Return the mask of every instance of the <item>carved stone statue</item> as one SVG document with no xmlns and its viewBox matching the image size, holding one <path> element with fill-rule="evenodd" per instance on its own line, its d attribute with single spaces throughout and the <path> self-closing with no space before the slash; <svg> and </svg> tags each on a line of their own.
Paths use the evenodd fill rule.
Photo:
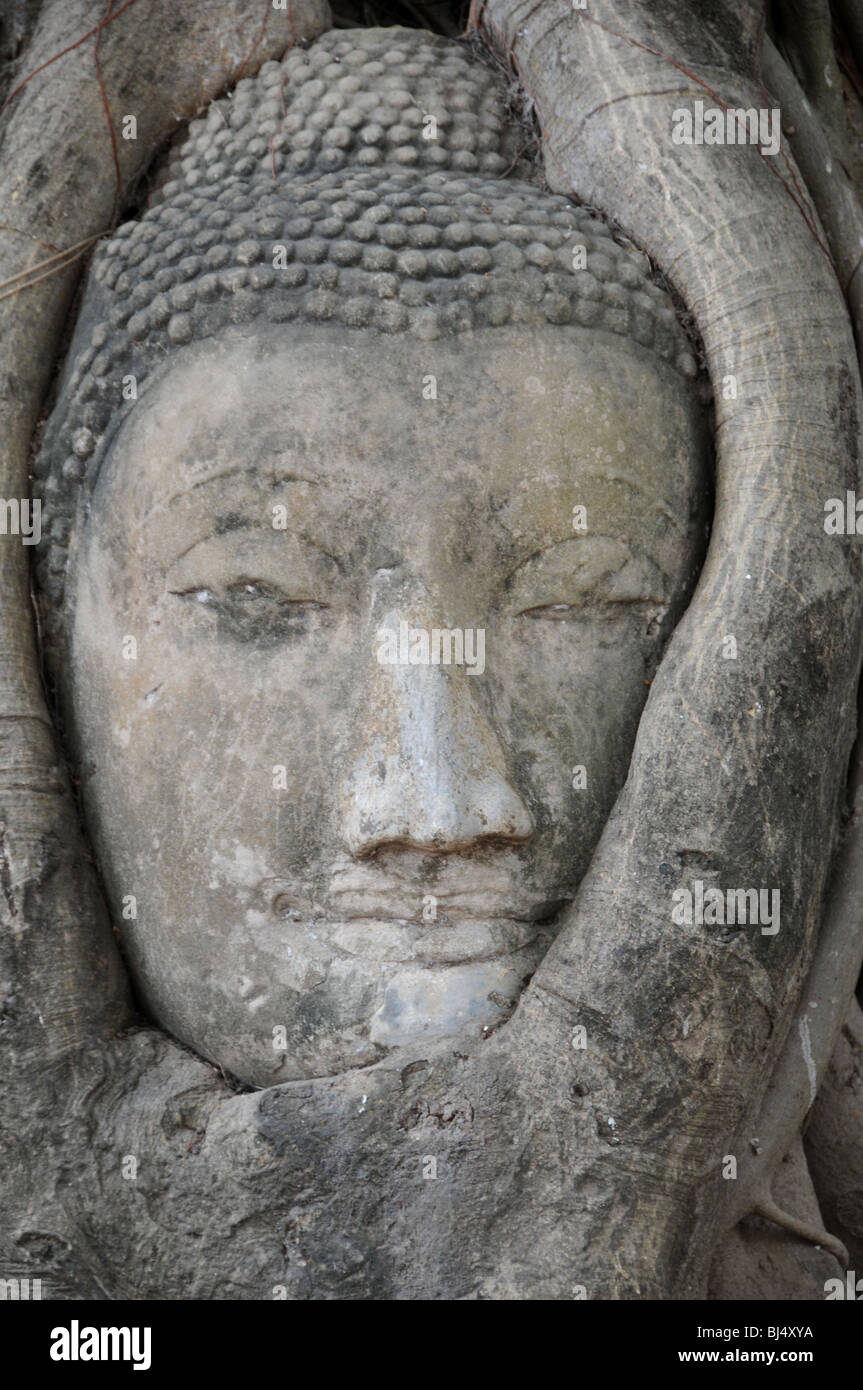
<svg viewBox="0 0 863 1390">
<path fill-rule="evenodd" d="M 410 30 L 335 31 L 248 80 L 195 124 L 153 206 L 97 253 L 61 392 L 36 468 L 45 493 L 44 624 L 59 619 L 54 662 L 94 843 L 136 985 L 153 1020 L 206 1057 L 257 1086 L 369 1066 L 393 1049 L 479 1038 L 510 1012 L 570 904 L 627 771 L 635 730 L 663 643 L 688 593 L 703 530 L 705 445 L 691 351 L 644 257 L 570 203 L 521 176 L 502 180 L 520 132 L 506 123 L 499 78 L 452 42 Z M 482 662 L 417 649 L 434 631 L 459 632 L 463 652 L 480 633 Z M 406 654 L 381 650 L 403 627 L 420 635 Z M 436 139 L 424 139 L 425 113 L 439 112 Z"/>
<path fill-rule="evenodd" d="M 854 1032 L 862 864 L 855 811 L 840 835 L 856 710 L 863 601 L 856 536 L 826 534 L 827 498 L 856 482 L 860 397 L 848 246 L 863 224 L 850 180 L 824 191 L 809 152 L 836 132 L 821 110 L 800 150 L 796 207 L 757 148 L 680 148 L 668 114 L 706 92 L 680 73 L 724 68 L 723 108 L 751 104 L 756 9 L 729 3 L 715 32 L 664 20 L 681 89 L 671 93 L 644 3 L 617 0 L 602 23 L 573 13 L 554 39 L 551 10 L 515 27 L 514 6 L 498 0 L 480 14 L 486 45 L 403 28 L 335 28 L 312 6 L 260 45 L 226 96 L 214 79 L 189 127 L 150 168 L 164 137 L 148 133 L 147 189 L 95 249 L 74 309 L 57 297 L 50 312 L 71 329 L 30 460 L 42 531 L 34 568 L 39 645 L 52 715 L 77 794 L 66 791 L 22 616 L 11 646 L 8 713 L 27 725 L 9 767 L 44 769 L 27 789 L 52 798 L 28 823 L 12 798 L 0 827 L 7 944 L 0 995 L 11 1025 L 10 1112 L 47 1126 L 59 1160 L 46 1177 L 21 1153 L 1 1271 L 39 1273 L 55 1298 L 93 1292 L 154 1298 L 670 1298 L 740 1290 L 814 1298 L 853 1252 L 860 1214 L 812 1149 L 820 1211 L 799 1136 L 819 1086 L 825 1130 L 837 1116 L 824 1076 L 844 1019 Z M 26 447 L 48 375 L 28 356 L 8 437 Z M 751 249 L 768 227 L 799 276 L 780 292 L 774 262 Z M 798 81 L 777 54 L 768 77 L 803 127 Z M 781 1225 L 791 1232 L 766 1286 L 756 1270 Z M 604 44 L 627 63 L 599 82 Z M 77 806 L 101 884 L 79 848 Z"/>
</svg>

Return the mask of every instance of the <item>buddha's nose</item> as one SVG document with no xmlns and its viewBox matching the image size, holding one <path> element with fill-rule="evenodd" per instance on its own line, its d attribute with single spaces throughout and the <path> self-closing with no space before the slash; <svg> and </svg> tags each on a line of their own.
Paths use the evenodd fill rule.
<svg viewBox="0 0 863 1390">
<path fill-rule="evenodd" d="M 482 708 L 475 683 L 488 678 L 483 674 L 469 675 L 470 666 L 381 660 L 381 646 L 370 653 L 366 683 L 360 694 L 349 772 L 342 787 L 342 825 L 347 848 L 355 856 L 367 855 L 386 845 L 399 845 L 438 853 L 459 852 L 486 841 L 522 842 L 534 832 L 530 814 L 508 778 L 502 747 Z M 405 656 L 404 626 L 400 652 L 396 641 L 404 615 L 388 614 L 378 632 L 392 634 L 390 655 Z M 420 629 L 413 618 L 410 631 L 425 631 L 432 642 L 432 627 Z"/>
</svg>

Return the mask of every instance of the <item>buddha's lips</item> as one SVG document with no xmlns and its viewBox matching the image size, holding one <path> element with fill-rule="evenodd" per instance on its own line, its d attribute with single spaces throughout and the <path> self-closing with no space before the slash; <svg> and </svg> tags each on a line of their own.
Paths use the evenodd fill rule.
<svg viewBox="0 0 863 1390">
<path fill-rule="evenodd" d="M 355 916 L 338 919 L 329 917 L 312 923 L 315 934 L 338 953 L 384 964 L 413 962 L 434 966 L 462 964 L 469 961 L 483 961 L 527 951 L 540 935 L 552 935 L 535 923 L 501 917 L 467 918 L 445 922 L 420 923 L 390 918 Z"/>
<path fill-rule="evenodd" d="M 525 951 L 540 937 L 549 942 L 555 931 L 553 921 L 571 898 L 551 898 L 527 893 L 508 882 L 492 894 L 485 883 L 481 891 L 452 893 L 439 896 L 414 889 L 408 897 L 400 884 L 401 901 L 393 900 L 393 891 L 333 893 L 323 906 L 284 881 L 270 881 L 272 914 L 299 929 L 312 932 L 316 940 L 340 953 L 382 963 L 413 962 L 440 965 L 486 960 Z"/>
<path fill-rule="evenodd" d="M 408 911 L 393 902 L 392 898 L 377 899 L 371 894 L 347 895 L 342 899 L 335 897 L 329 900 L 327 914 L 350 920 L 378 920 L 427 924 L 431 921 L 440 924 L 473 920 L 486 921 L 516 921 L 533 924 L 547 920 L 558 912 L 564 904 L 563 898 L 550 901 L 547 897 L 529 904 L 514 902 L 518 895 L 512 891 L 500 895 L 497 901 L 486 893 L 472 897 L 464 895 L 447 898 L 428 893 L 420 897 L 420 905 L 424 899 L 433 899 L 433 917 L 431 904 L 424 914 L 422 906 L 412 904 Z"/>
<path fill-rule="evenodd" d="M 548 892 L 525 882 L 524 866 L 479 865 L 469 862 L 450 862 L 445 870 L 432 877 L 415 871 L 402 874 L 364 865 L 338 870 L 332 876 L 326 898 L 326 912 L 351 918 L 368 917 L 399 921 L 427 921 L 433 910 L 438 920 L 497 919 L 539 922 L 555 914 L 573 895 L 572 889 L 554 884 Z"/>
</svg>

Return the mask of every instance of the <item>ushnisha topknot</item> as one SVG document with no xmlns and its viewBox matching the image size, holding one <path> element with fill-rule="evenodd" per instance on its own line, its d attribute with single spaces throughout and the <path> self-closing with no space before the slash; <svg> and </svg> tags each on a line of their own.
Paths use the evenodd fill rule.
<svg viewBox="0 0 863 1390">
<path fill-rule="evenodd" d="M 525 143 L 524 129 L 508 114 L 506 85 L 467 45 L 414 29 L 334 30 L 239 83 L 231 96 L 213 103 L 169 156 L 143 216 L 120 226 L 94 257 L 76 329 L 35 470 L 45 509 L 37 576 L 51 607 L 60 607 L 77 485 L 96 473 L 109 424 L 131 407 L 123 398 L 123 377 L 135 376 L 137 389 L 173 349 L 262 316 L 271 322 L 316 321 L 432 339 L 508 323 L 569 325 L 621 335 L 649 349 L 689 377 L 697 366 L 668 296 L 652 279 L 648 259 L 581 207 L 543 188 L 537 168 L 520 157 Z"/>
</svg>

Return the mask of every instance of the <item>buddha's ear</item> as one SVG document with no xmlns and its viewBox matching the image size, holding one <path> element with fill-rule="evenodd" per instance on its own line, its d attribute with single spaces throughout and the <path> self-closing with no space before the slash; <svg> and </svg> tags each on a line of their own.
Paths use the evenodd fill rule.
<svg viewBox="0 0 863 1390">
<path fill-rule="evenodd" d="M 106 22 L 104 0 L 45 0 L 33 37 L 9 86 L 0 123 L 0 208 L 4 209 L 0 229 L 0 491 L 4 500 L 28 497 L 28 449 L 56 358 L 64 320 L 82 264 L 93 245 L 123 214 L 135 185 L 159 149 L 201 106 L 301 38 L 313 38 L 331 25 L 327 0 L 292 0 L 284 10 L 257 0 L 224 0 L 217 6 L 193 0 L 126 0 Z M 0 536 L 0 961 L 7 1073 L 20 1076 L 82 1044 L 96 1028 L 116 1026 L 128 1017 L 126 984 L 91 864 L 87 862 L 64 764 L 43 700 L 29 594 L 28 547 L 13 535 Z"/>
<path fill-rule="evenodd" d="M 547 1047 L 552 1036 L 565 1063 L 546 1083 L 568 1085 L 573 1065 L 597 1115 L 595 1132 L 580 1158 L 598 1204 L 615 1202 L 629 1157 L 702 1215 L 707 1238 L 720 1219 L 723 1155 L 758 1114 L 813 958 L 855 732 L 863 599 L 856 536 L 827 534 L 825 507 L 859 485 L 861 383 L 849 311 L 843 295 L 859 261 L 863 222 L 852 187 L 830 154 L 830 133 L 761 29 L 761 0 L 692 5 L 656 6 L 652 0 L 605 0 L 562 16 L 557 0 L 541 0 L 526 13 L 519 0 L 488 0 L 479 21 L 499 50 L 508 54 L 536 105 L 551 185 L 599 208 L 655 259 L 694 315 L 704 344 L 716 403 L 717 499 L 710 549 L 696 592 L 670 643 L 645 708 L 628 778 L 568 921 L 524 997 L 512 1031 L 521 1049 Z M 831 951 L 843 952 L 813 1019 L 790 1042 L 799 1071 L 826 1066 L 860 967 L 861 943 L 856 886 L 826 919 L 836 931 L 820 953 L 822 974 Z M 685 922 L 685 898 L 701 886 L 778 892 L 781 918 L 733 931 Z M 696 101 L 725 119 L 728 107 L 764 112 L 760 144 L 687 142 Z M 784 125 L 804 132 L 799 163 L 784 132 L 771 154 L 781 106 Z M 587 1027 L 586 1048 L 566 1051 L 567 1031 L 579 1023 Z M 633 1201 L 650 1206 L 656 1186 L 635 1182 Z M 797 1108 L 789 1118 L 788 1143 L 804 1116 Z M 737 659 L 727 659 L 729 634 L 736 639 Z"/>
</svg>

